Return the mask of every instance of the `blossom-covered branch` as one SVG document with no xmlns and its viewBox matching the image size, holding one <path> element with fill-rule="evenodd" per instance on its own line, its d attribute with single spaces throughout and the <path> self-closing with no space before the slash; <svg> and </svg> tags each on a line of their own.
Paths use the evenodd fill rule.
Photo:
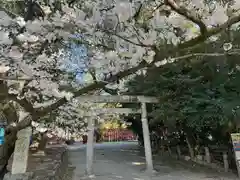
<svg viewBox="0 0 240 180">
<path fill-rule="evenodd" d="M 48 8 L 49 4 L 43 4 L 46 16 L 44 21 L 40 20 L 35 17 L 32 21 L 24 22 L 19 21 L 20 17 L 13 19 L 4 14 L 4 22 L 0 22 L 2 29 L 0 32 L 0 44 L 2 48 L 2 53 L 7 57 L 0 57 L 2 61 L 11 67 L 9 76 L 10 78 L 16 74 L 21 74 L 20 78 L 24 78 L 26 73 L 29 77 L 40 77 L 40 79 L 34 79 L 29 83 L 25 84 L 25 92 L 20 99 L 29 99 L 34 108 L 24 108 L 34 114 L 34 118 L 46 115 L 50 111 L 55 110 L 72 99 L 95 90 L 104 88 L 107 84 L 116 82 L 123 78 L 132 74 L 143 68 L 155 66 L 159 62 L 163 62 L 167 59 L 171 59 L 180 60 L 184 58 L 199 56 L 204 56 L 204 54 L 193 54 L 183 57 L 174 56 L 179 52 L 189 53 L 191 49 L 204 42 L 210 37 L 214 36 L 234 24 L 240 21 L 240 16 L 231 17 L 226 21 L 225 8 L 218 4 L 224 18 L 219 18 L 219 14 L 211 19 L 211 17 L 205 17 L 211 24 L 204 24 L 199 16 L 194 13 L 194 4 L 190 0 L 186 7 L 178 6 L 174 1 L 170 0 L 164 3 L 173 9 L 176 13 L 167 14 L 160 14 L 162 3 L 158 5 L 154 2 L 141 4 L 133 2 L 122 2 L 118 1 L 111 4 L 107 2 L 99 3 L 91 1 L 87 1 L 78 6 L 76 1 L 72 8 L 62 4 L 61 13 Z M 62 87 L 66 87 L 66 82 L 72 86 L 72 82 L 67 81 L 68 73 L 62 69 L 66 61 L 73 61 L 74 67 L 78 62 L 82 68 L 78 72 L 90 73 L 93 77 L 85 84 L 74 84 L 68 99 L 61 91 Z M 73 55 L 73 50 L 77 49 L 68 44 L 79 44 L 87 49 Z M 184 32 L 179 36 L 174 33 L 175 26 Z M 197 28 L 192 26 L 193 22 L 200 27 L 200 36 Z M 84 41 L 75 41 L 72 39 L 80 39 L 83 37 Z M 19 98 L 16 93 L 11 98 Z M 207 30 L 206 26 L 215 27 Z M 207 11 L 203 5 L 201 10 Z M 111 76 L 104 77 L 105 74 L 111 74 Z M 24 101 L 20 101 L 21 105 L 24 106 Z M 86 58 L 80 55 L 86 53 Z M 44 103 L 48 101 L 51 102 L 57 100 L 53 103 Z M 51 77 L 47 79 L 42 79 L 42 77 Z M 94 13 L 89 13 L 89 9 Z M 73 91 L 77 87 L 80 89 Z M 3 77 L 4 81 L 8 78 Z M 8 63 L 11 58 L 11 64 Z M 43 104 L 36 106 L 34 104 Z M 52 12 L 48 13 L 47 9 Z"/>
<path fill-rule="evenodd" d="M 181 44 L 176 48 L 180 49 L 193 48 L 197 45 L 203 42 L 209 38 L 210 37 L 216 35 L 221 32 L 230 27 L 236 23 L 240 22 L 240 12 L 236 15 L 231 17 L 224 23 L 214 28 L 209 29 L 205 34 L 202 34 L 192 39 Z"/>
<path fill-rule="evenodd" d="M 131 40 L 126 37 L 124 37 L 114 32 L 113 32 L 106 30 L 102 30 L 109 34 L 117 37 L 125 41 L 134 45 L 143 47 L 152 48 L 154 47 L 154 45 L 148 44 L 144 44 L 144 43 L 139 41 L 139 40 L 138 38 L 138 42 L 135 42 Z"/>
<path fill-rule="evenodd" d="M 207 28 L 204 22 L 201 20 L 200 15 L 196 14 L 195 12 L 191 11 L 186 8 L 182 6 L 176 5 L 178 4 L 174 1 L 176 0 L 165 0 L 165 4 L 171 7 L 171 9 L 178 13 L 199 26 L 201 34 L 203 34 L 203 35 L 207 32 Z"/>
<path fill-rule="evenodd" d="M 168 53 L 164 52 L 161 52 L 161 50 L 155 49 L 156 53 L 154 60 L 154 61 L 149 64 L 144 61 L 137 66 L 118 73 L 114 75 L 105 81 L 91 84 L 79 90 L 74 93 L 74 97 L 77 97 L 91 91 L 105 87 L 107 84 L 107 82 L 112 82 L 130 75 L 134 73 L 143 68 L 148 67 L 155 66 L 155 62 L 156 63 L 165 59 L 166 58 L 171 57 L 172 53 L 170 52 L 175 52 L 173 53 L 179 52 L 184 49 L 187 48 L 192 48 L 201 43 L 202 43 L 208 38 L 219 33 L 225 29 L 229 26 L 240 21 L 240 15 L 239 15 L 229 19 L 229 20 L 222 25 L 218 27 L 210 29 L 208 32 L 203 35 L 202 34 L 197 37 L 177 46 L 178 47 L 171 49 L 173 50 L 168 50 Z M 67 101 L 64 97 L 56 102 L 47 107 L 45 107 L 39 110 L 39 113 L 43 113 L 44 114 L 51 111 L 52 110 L 57 108 L 67 102 Z"/>
</svg>

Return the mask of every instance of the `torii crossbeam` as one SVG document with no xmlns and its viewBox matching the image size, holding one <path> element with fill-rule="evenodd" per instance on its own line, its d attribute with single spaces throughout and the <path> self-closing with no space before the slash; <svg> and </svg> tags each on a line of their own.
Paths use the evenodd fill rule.
<svg viewBox="0 0 240 180">
<path fill-rule="evenodd" d="M 94 103 L 112 103 L 116 102 L 123 103 L 158 103 L 159 101 L 156 97 L 146 96 L 129 96 L 125 95 L 119 96 L 121 95 L 112 96 L 108 95 L 104 96 L 97 96 L 93 95 L 91 96 L 81 96 L 77 98 L 81 103 L 87 102 Z"/>
</svg>

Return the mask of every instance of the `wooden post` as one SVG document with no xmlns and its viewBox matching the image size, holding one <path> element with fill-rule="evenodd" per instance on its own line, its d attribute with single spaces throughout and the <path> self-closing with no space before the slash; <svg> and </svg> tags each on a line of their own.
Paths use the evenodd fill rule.
<svg viewBox="0 0 240 180">
<path fill-rule="evenodd" d="M 142 117 L 141 116 L 142 124 L 143 131 L 144 143 L 145 154 L 146 162 L 146 171 L 150 173 L 154 172 L 153 165 L 152 157 L 152 153 L 150 141 L 149 130 L 148 124 L 147 115 L 146 103 L 141 102 L 143 103 L 141 103 L 142 115 L 141 113 Z"/>
<path fill-rule="evenodd" d="M 86 174 L 88 175 L 92 175 L 93 173 L 93 154 L 94 146 L 93 148 L 94 140 L 94 124 L 93 117 L 88 117 L 88 137 L 87 141 L 86 156 Z"/>
<path fill-rule="evenodd" d="M 177 147 L 177 156 L 179 160 L 181 157 L 181 150 L 180 145 L 177 145 L 176 149 Z"/>
<path fill-rule="evenodd" d="M 240 177 L 240 161 L 236 159 L 236 163 L 238 174 L 239 179 Z M 235 157 L 237 157 L 236 153 L 235 152 Z"/>
<path fill-rule="evenodd" d="M 209 149 L 208 147 L 204 147 L 205 151 L 205 158 L 206 162 L 210 164 L 211 163 L 211 159 Z"/>
<path fill-rule="evenodd" d="M 167 147 L 169 155 L 170 157 L 172 154 L 172 152 L 170 146 L 168 145 Z"/>
<path fill-rule="evenodd" d="M 240 133 L 235 133 L 231 134 L 231 137 L 233 146 L 234 152 L 236 163 L 236 165 L 238 173 L 238 177 L 240 178 L 240 148 L 239 150 L 240 142 Z"/>
<path fill-rule="evenodd" d="M 13 157 L 12 170 L 12 174 L 21 174 L 26 173 L 28 160 L 28 156 L 30 143 L 30 137 L 32 134 L 32 129 L 31 127 L 27 127 L 27 128 L 20 130 L 17 134 L 17 140 L 15 144 L 15 147 Z"/>
<path fill-rule="evenodd" d="M 189 151 L 190 156 L 193 161 L 194 158 L 194 152 L 189 140 L 188 136 L 186 134 L 186 141 Z"/>
<path fill-rule="evenodd" d="M 223 155 L 224 168 L 225 172 L 228 172 L 229 171 L 229 167 L 228 156 L 226 152 L 224 152 Z"/>
</svg>

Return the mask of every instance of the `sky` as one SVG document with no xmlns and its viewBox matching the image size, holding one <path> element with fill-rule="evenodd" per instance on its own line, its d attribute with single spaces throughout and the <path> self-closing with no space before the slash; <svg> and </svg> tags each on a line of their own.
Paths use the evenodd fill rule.
<svg viewBox="0 0 240 180">
<path fill-rule="evenodd" d="M 66 63 L 64 67 L 66 69 L 71 72 L 75 72 L 76 74 L 76 81 L 82 85 L 86 83 L 86 82 L 89 78 L 87 75 L 87 69 L 86 65 L 88 60 L 87 57 L 87 47 L 83 44 L 77 44 L 73 42 L 69 45 L 68 53 L 70 53 L 66 55 Z M 105 92 L 101 92 L 102 95 L 109 95 L 109 94 Z M 76 35 L 73 37 L 81 38 L 81 35 Z"/>
<path fill-rule="evenodd" d="M 81 85 L 85 84 L 87 79 L 88 79 L 86 71 L 87 68 L 85 64 L 87 63 L 87 48 L 86 46 L 74 43 L 71 43 L 69 47 L 69 53 L 70 55 L 67 61 L 66 66 L 65 68 L 69 70 L 71 72 L 76 72 L 76 78 L 77 82 L 81 84 Z M 109 95 L 109 94 L 103 91 L 102 93 L 101 91 L 101 95 Z"/>
<path fill-rule="evenodd" d="M 68 53 L 69 53 L 66 58 L 66 63 L 64 67 L 69 71 L 71 72 L 75 72 L 76 74 L 76 78 L 79 83 L 82 84 L 84 83 L 84 75 L 86 75 L 86 71 L 87 55 L 87 50 L 86 46 L 72 42 L 69 46 Z"/>
</svg>

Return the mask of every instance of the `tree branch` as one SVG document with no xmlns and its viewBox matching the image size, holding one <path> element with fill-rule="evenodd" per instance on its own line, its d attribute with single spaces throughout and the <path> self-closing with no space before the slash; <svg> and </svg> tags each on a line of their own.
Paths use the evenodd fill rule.
<svg viewBox="0 0 240 180">
<path fill-rule="evenodd" d="M 104 32 L 115 36 L 129 43 L 134 45 L 143 47 L 154 48 L 154 45 L 146 44 L 145 44 L 141 42 L 138 43 L 130 40 L 126 37 L 124 37 L 118 34 L 107 30 L 103 30 Z"/>
<path fill-rule="evenodd" d="M 116 94 L 115 95 L 117 94 L 117 90 L 108 88 L 107 88 L 105 85 L 102 89 L 106 92 L 112 95 Z M 92 77 L 94 82 L 97 83 L 98 82 L 94 71 L 92 70 L 89 71 L 89 72 Z"/>
<path fill-rule="evenodd" d="M 8 76 L 4 77 L 0 77 L 0 80 L 7 81 L 30 81 L 35 80 L 46 79 L 53 78 L 51 77 L 46 77 L 48 76 L 44 77 L 23 77 L 11 76 Z"/>
<path fill-rule="evenodd" d="M 232 17 L 227 21 L 221 25 L 218 26 L 210 29 L 204 34 L 202 34 L 198 36 L 197 37 L 183 43 L 182 43 L 175 48 L 179 49 L 183 49 L 181 50 L 188 48 L 193 48 L 197 45 L 198 45 L 206 40 L 210 37 L 219 33 L 223 31 L 234 24 L 239 22 L 240 20 L 240 15 L 237 15 Z"/>
<path fill-rule="evenodd" d="M 9 15 L 10 17 L 15 18 L 19 16 L 20 15 L 16 14 L 15 13 L 8 10 L 4 7 L 0 7 L 0 10 L 3 11 Z"/>
<path fill-rule="evenodd" d="M 199 15 L 195 14 L 195 13 L 190 11 L 184 7 L 182 7 L 178 6 L 174 0 L 165 0 L 165 4 L 171 7 L 171 9 L 178 13 L 199 26 L 201 34 L 205 34 L 207 32 L 207 28 L 203 21 L 200 19 Z"/>
<path fill-rule="evenodd" d="M 24 110 L 30 113 L 34 113 L 35 109 L 34 111 L 33 105 L 25 98 L 21 99 L 18 99 L 17 95 L 13 94 L 8 94 L 7 97 L 8 98 L 13 101 L 17 102 L 20 106 L 24 108 Z"/>
<path fill-rule="evenodd" d="M 113 89 L 107 88 L 106 86 L 102 88 L 103 90 L 111 95 L 117 95 L 118 93 L 117 89 Z"/>
<path fill-rule="evenodd" d="M 141 3 L 138 8 L 136 12 L 134 13 L 133 18 L 133 19 L 137 20 L 139 16 L 143 6 L 143 3 Z"/>
<path fill-rule="evenodd" d="M 92 68 L 90 71 L 89 69 L 89 72 L 92 77 L 94 82 L 97 83 L 97 80 L 95 72 Z"/>
<path fill-rule="evenodd" d="M 160 3 L 156 8 L 155 7 L 151 14 L 153 15 L 149 17 L 148 20 L 150 20 L 154 17 L 154 13 L 163 6 L 165 5 L 165 2 Z M 164 11 L 167 12 L 169 11 Z M 170 13 L 169 12 L 169 14 L 170 14 Z"/>
<path fill-rule="evenodd" d="M 159 61 L 155 64 L 160 63 L 160 65 L 164 65 L 168 63 L 173 63 L 177 61 L 189 58 L 204 56 L 205 57 L 216 57 L 230 55 L 236 55 L 240 56 L 240 52 L 236 52 L 232 51 L 233 52 L 221 53 L 193 53 L 177 57 L 170 58 L 172 59 L 169 61 L 165 60 Z"/>
<path fill-rule="evenodd" d="M 84 87 L 77 91 L 72 94 L 74 94 L 73 98 L 77 97 L 91 91 L 95 90 L 100 89 L 106 86 L 108 83 L 117 81 L 117 80 L 132 74 L 140 69 L 141 69 L 147 66 L 148 64 L 144 61 L 137 66 L 118 73 L 110 77 L 103 82 L 103 81 L 95 83 L 93 83 L 85 87 Z M 51 111 L 56 109 L 69 101 L 66 100 L 66 98 L 62 98 L 47 107 L 37 109 L 36 112 L 40 116 L 44 115 Z"/>
<path fill-rule="evenodd" d="M 11 132 L 16 132 L 27 127 L 31 125 L 31 122 L 35 120 L 34 117 L 35 116 L 33 116 L 30 114 L 28 115 L 14 126 L 15 125 L 11 125 L 7 126 L 6 131 L 6 133 Z"/>
<path fill-rule="evenodd" d="M 230 26 L 240 21 L 240 15 L 230 18 L 228 21 L 221 25 L 215 28 L 213 28 L 208 31 L 204 34 L 202 34 L 197 37 L 179 45 L 176 47 L 169 50 L 169 48 L 165 53 L 160 50 L 156 48 L 152 49 L 154 50 L 156 54 L 155 53 L 154 61 L 149 64 L 144 61 L 137 66 L 118 73 L 114 75 L 107 79 L 103 82 L 99 82 L 91 84 L 75 92 L 74 93 L 74 97 L 77 97 L 91 91 L 105 87 L 108 83 L 109 82 L 114 82 L 120 79 L 132 74 L 141 69 L 147 67 L 154 67 L 156 62 L 161 61 L 168 57 L 173 53 L 179 52 L 187 48 L 193 48 L 197 45 L 204 42 L 204 41 L 210 37 L 219 33 Z M 66 103 L 68 101 L 64 98 L 59 99 L 59 100 L 52 104 L 47 107 L 41 108 L 37 110 L 38 115 L 44 115 L 51 111 L 56 109 Z"/>
<path fill-rule="evenodd" d="M 154 63 L 161 61 L 166 58 L 167 58 L 173 53 L 179 52 L 184 49 L 189 48 L 193 48 L 197 45 L 203 42 L 208 38 L 219 33 L 233 24 L 234 24 L 240 21 L 240 15 L 231 18 L 226 22 L 218 27 L 210 29 L 204 34 L 202 34 L 195 38 L 186 42 L 181 44 L 175 48 L 170 49 L 172 50 L 168 50 L 165 52 L 161 52 L 159 49 L 155 48 L 154 49 L 156 53 L 154 61 L 150 64 L 149 64 L 144 61 L 137 66 L 118 73 L 108 78 L 106 81 L 102 82 L 97 82 L 89 85 L 75 92 L 74 93 L 74 97 L 77 97 L 91 91 L 103 88 L 110 82 L 118 81 L 117 80 L 132 74 L 141 69 L 146 67 L 150 67 L 154 66 Z M 64 104 L 68 102 L 64 97 L 60 99 L 54 103 L 46 107 L 38 109 L 34 109 L 32 106 L 26 99 L 18 100 L 16 95 L 9 95 L 9 98 L 19 103 L 26 111 L 31 112 L 30 117 L 26 117 L 15 126 L 8 127 L 7 130 L 10 129 L 17 131 L 26 127 L 30 125 L 32 120 L 36 120 L 41 116 L 45 115 L 51 111 L 56 109 Z M 186 58 L 198 56 L 212 56 L 227 55 L 224 53 L 220 54 L 216 53 L 211 53 L 207 54 L 203 53 L 194 53 L 196 54 L 191 54 L 179 57 L 176 57 L 175 60 L 180 60 Z"/>
<path fill-rule="evenodd" d="M 97 47 L 101 47 L 107 50 L 111 51 L 112 50 L 116 50 L 113 48 L 109 47 L 106 45 L 100 43 L 96 43 L 96 44 L 88 42 L 88 41 L 83 39 L 83 38 L 80 39 L 75 37 L 71 37 L 71 40 L 76 41 L 81 44 L 83 44 L 87 46 L 91 46 L 89 47 L 93 46 Z"/>
</svg>

